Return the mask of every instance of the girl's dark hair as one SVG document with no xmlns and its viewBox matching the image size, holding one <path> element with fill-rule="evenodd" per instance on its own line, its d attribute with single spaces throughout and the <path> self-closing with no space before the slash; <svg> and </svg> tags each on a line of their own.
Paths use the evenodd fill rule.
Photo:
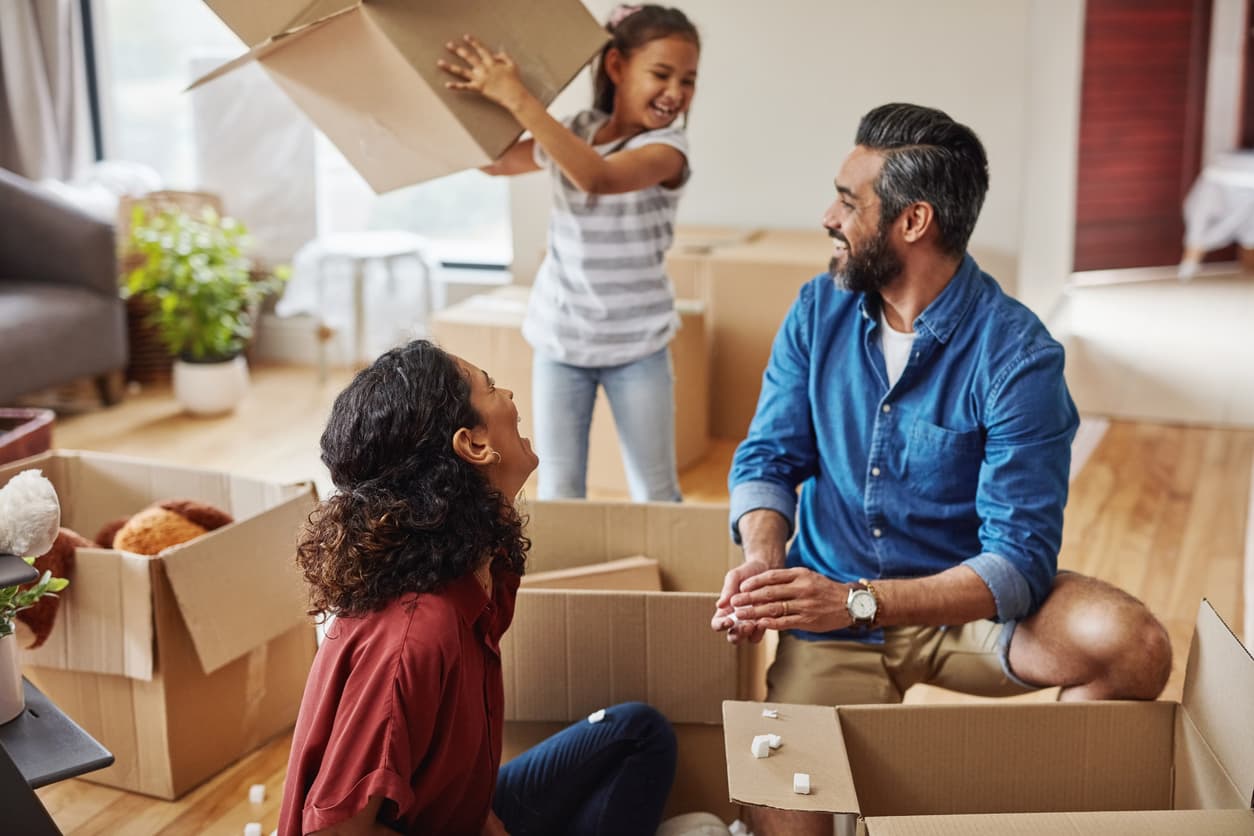
<svg viewBox="0 0 1254 836">
<path fill-rule="evenodd" d="M 678 36 L 688 39 L 700 49 L 700 38 L 695 25 L 678 9 L 649 4 L 632 11 L 630 7 L 619 6 L 611 15 L 611 22 L 605 25 L 612 37 L 602 49 L 594 64 L 594 90 L 593 107 L 604 113 L 612 113 L 616 88 L 606 69 L 605 58 L 611 48 L 617 49 L 624 57 L 650 41 L 671 36 Z"/>
<path fill-rule="evenodd" d="M 523 521 L 513 506 L 476 468 L 456 455 L 450 442 L 457 429 L 483 424 L 471 402 L 471 387 L 456 360 L 432 343 L 418 340 L 384 354 L 358 375 L 336 399 L 321 441 L 322 458 L 338 491 L 315 508 L 299 540 L 296 560 L 310 587 L 310 614 L 360 615 L 378 609 L 400 594 L 428 592 L 475 569 L 487 556 L 521 575 L 530 541 L 522 534 Z"/>
</svg>

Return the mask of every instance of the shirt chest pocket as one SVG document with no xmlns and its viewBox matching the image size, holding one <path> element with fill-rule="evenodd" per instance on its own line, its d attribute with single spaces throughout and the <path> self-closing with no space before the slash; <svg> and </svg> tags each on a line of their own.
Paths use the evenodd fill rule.
<svg viewBox="0 0 1254 836">
<path fill-rule="evenodd" d="M 976 494 L 980 468 L 984 453 L 984 440 L 981 430 L 958 431 L 945 428 L 920 419 L 915 421 L 908 436 L 906 456 L 906 480 L 911 491 L 924 498 L 945 503 L 973 502 Z"/>
</svg>

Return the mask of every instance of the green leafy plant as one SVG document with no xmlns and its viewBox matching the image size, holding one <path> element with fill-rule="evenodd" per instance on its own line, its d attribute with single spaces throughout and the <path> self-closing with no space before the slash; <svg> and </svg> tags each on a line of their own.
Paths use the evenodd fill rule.
<svg viewBox="0 0 1254 836">
<path fill-rule="evenodd" d="M 207 207 L 196 216 L 177 208 L 152 209 L 138 204 L 132 212 L 129 240 L 130 255 L 138 263 L 127 275 L 123 295 L 145 297 L 152 305 L 146 321 L 155 326 L 170 353 L 189 362 L 218 362 L 232 359 L 243 351 L 252 335 L 252 323 L 264 297 L 278 290 L 288 275 L 284 267 L 260 278 L 254 273 L 252 260 L 245 254 L 250 241 L 244 225 Z"/>
<path fill-rule="evenodd" d="M 38 581 L 28 586 L 12 586 L 0 588 L 0 639 L 13 634 L 15 627 L 15 618 L 18 612 L 29 608 L 46 595 L 54 596 L 69 585 L 68 579 L 53 577 L 50 571 L 45 571 Z M 25 562 L 34 565 L 35 557 L 27 557 Z"/>
</svg>

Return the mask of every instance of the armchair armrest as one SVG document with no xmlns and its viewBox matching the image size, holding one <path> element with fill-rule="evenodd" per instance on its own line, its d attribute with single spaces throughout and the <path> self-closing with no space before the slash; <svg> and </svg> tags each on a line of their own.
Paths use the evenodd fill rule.
<svg viewBox="0 0 1254 836">
<path fill-rule="evenodd" d="M 113 225 L 100 221 L 41 189 L 28 179 L 0 168 L 0 244 L 0 279 L 19 279 L 81 285 L 110 296 L 118 295 L 118 279 Z"/>
</svg>

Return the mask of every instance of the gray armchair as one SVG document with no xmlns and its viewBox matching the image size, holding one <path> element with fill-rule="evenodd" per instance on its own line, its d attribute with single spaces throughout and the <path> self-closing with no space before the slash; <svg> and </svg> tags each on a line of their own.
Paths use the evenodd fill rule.
<svg viewBox="0 0 1254 836">
<path fill-rule="evenodd" d="M 37 187 L 32 181 L 0 168 L 0 406 L 20 395 L 88 376 L 95 377 L 106 403 L 116 399 L 109 374 L 124 370 L 127 360 L 125 305 L 119 296 L 113 225 L 95 219 Z"/>
</svg>

